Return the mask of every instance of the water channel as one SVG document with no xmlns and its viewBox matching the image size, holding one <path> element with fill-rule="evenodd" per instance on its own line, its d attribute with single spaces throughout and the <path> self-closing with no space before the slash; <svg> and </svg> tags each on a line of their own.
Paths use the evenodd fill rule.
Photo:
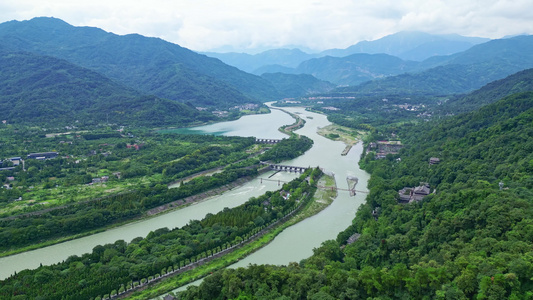
<svg viewBox="0 0 533 300">
<path fill-rule="evenodd" d="M 204 218 L 207 213 L 217 213 L 225 207 L 235 207 L 245 202 L 251 197 L 256 197 L 279 188 L 277 183 L 255 179 L 238 188 L 234 189 L 223 194 L 192 205 L 188 207 L 151 218 L 129 224 L 89 236 L 34 250 L 10 256 L 0 258 L 0 280 L 8 277 L 15 272 L 26 269 L 36 269 L 40 264 L 49 265 L 63 261 L 72 255 L 81 255 L 91 251 L 95 246 L 114 242 L 121 239 L 128 242 L 137 237 L 144 237 L 151 231 L 164 227 L 172 228 L 184 226 L 191 220 Z M 278 110 L 273 110 L 271 114 L 245 116 L 236 121 L 228 122 L 223 122 L 191 129 L 180 129 L 175 131 L 185 133 L 254 136 L 261 138 L 273 138 L 280 139 L 287 136 L 276 129 L 282 126 L 293 123 L 294 119 L 289 115 Z M 281 172 L 274 175 L 271 179 L 276 179 L 282 181 L 289 181 L 297 176 L 294 174 Z M 275 172 L 271 172 L 261 175 L 267 178 Z"/>
<path fill-rule="evenodd" d="M 96 245 L 110 243 L 120 239 L 130 242 L 134 237 L 145 236 L 150 232 L 162 227 L 174 228 L 183 226 L 193 219 L 201 219 L 208 213 L 215 213 L 226 207 L 233 207 L 241 204 L 251 197 L 258 196 L 269 190 L 279 189 L 277 182 L 261 181 L 257 177 L 243 186 L 179 210 L 122 226 L 97 234 L 51 246 L 6 257 L 0 258 L 0 279 L 4 279 L 17 271 L 37 268 L 41 263 L 44 265 L 57 263 L 71 256 L 91 252 Z M 287 229 L 270 244 L 234 266 L 245 266 L 252 263 L 286 264 L 292 261 L 298 261 L 310 255 L 313 248 L 319 246 L 321 242 L 333 238 L 350 224 L 357 208 L 364 200 L 364 193 L 351 198 L 347 192 L 339 192 L 339 195 L 332 205 L 317 215 Z M 307 112 L 302 108 L 289 108 L 285 110 L 300 114 L 307 122 L 305 126 L 296 132 L 314 139 L 314 147 L 301 156 L 284 164 L 300 166 L 319 166 L 335 174 L 338 187 L 347 188 L 346 176 L 355 176 L 359 178 L 358 190 L 365 190 L 368 175 L 357 167 L 357 162 L 362 150 L 362 145 L 355 146 L 346 157 L 340 155 L 344 147 L 344 143 L 331 141 L 316 134 L 317 127 L 322 127 L 329 124 L 325 116 L 319 114 Z M 280 126 L 293 123 L 293 119 L 288 114 L 274 109 L 271 114 L 247 116 L 236 121 L 226 122 L 184 130 L 182 132 L 247 136 L 255 136 L 259 138 L 281 138 L 286 137 L 277 130 Z M 273 179 L 288 181 L 297 175 L 292 173 L 281 172 L 274 175 Z M 267 177 L 274 173 L 265 173 L 261 177 Z"/>
<path fill-rule="evenodd" d="M 230 266 L 232 268 L 245 267 L 251 264 L 265 264 L 286 265 L 290 262 L 297 262 L 311 255 L 313 248 L 319 247 L 322 242 L 331 239 L 335 239 L 338 233 L 349 226 L 359 205 L 363 203 L 366 196 L 366 193 L 358 193 L 354 196 L 350 196 L 348 191 L 339 191 L 337 198 L 330 206 L 318 214 L 286 229 L 274 239 L 271 243 L 240 261 Z M 314 143 L 313 147 L 303 155 L 292 160 L 283 162 L 283 164 L 297 166 L 319 166 L 329 173 L 334 173 L 338 188 L 348 189 L 348 184 L 345 177 L 354 176 L 359 179 L 356 189 L 365 192 L 369 175 L 358 167 L 358 161 L 363 150 L 362 142 L 355 145 L 346 156 L 340 156 L 345 147 L 344 143 L 332 141 L 317 134 L 317 128 L 329 125 L 326 116 L 306 111 L 302 108 L 284 108 L 284 109 L 285 110 L 297 114 L 306 121 L 305 127 L 295 132 L 313 138 Z M 187 288 L 184 286 L 172 291 L 177 292 Z M 191 283 L 192 285 L 199 284 L 201 280 Z"/>
<path fill-rule="evenodd" d="M 267 264 L 286 265 L 290 262 L 298 262 L 302 259 L 309 257 L 312 253 L 313 248 L 318 247 L 323 241 L 336 238 L 337 234 L 348 227 L 353 219 L 357 209 L 364 201 L 366 194 L 358 193 L 351 197 L 348 191 L 339 191 L 336 199 L 330 206 L 318 214 L 286 229 L 280 234 L 270 244 L 230 267 L 242 267 L 252 264 Z M 369 175 L 358 167 L 358 161 L 363 149 L 362 143 L 357 143 L 346 156 L 340 156 L 345 147 L 344 143 L 332 141 L 317 134 L 317 128 L 330 124 L 324 115 L 308 112 L 301 108 L 288 108 L 287 111 L 298 114 L 306 121 L 306 125 L 295 133 L 304 135 L 313 139 L 314 143 L 313 147 L 303 155 L 283 164 L 298 166 L 309 166 L 314 167 L 319 166 L 328 172 L 334 172 L 337 188 L 348 189 L 347 176 L 356 176 L 359 180 L 356 189 L 366 191 L 367 182 Z"/>
</svg>

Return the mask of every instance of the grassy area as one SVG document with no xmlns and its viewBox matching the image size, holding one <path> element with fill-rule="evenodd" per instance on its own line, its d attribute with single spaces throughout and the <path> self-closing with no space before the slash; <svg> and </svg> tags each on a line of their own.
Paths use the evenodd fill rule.
<svg viewBox="0 0 533 300">
<path fill-rule="evenodd" d="M 363 136 L 363 132 L 358 131 L 354 129 L 334 124 L 332 124 L 318 129 L 318 134 L 332 140 L 344 142 L 346 145 L 353 145 L 357 143 Z"/>
<path fill-rule="evenodd" d="M 285 229 L 297 223 L 318 213 L 331 204 L 336 196 L 336 191 L 318 189 L 313 198 L 298 214 L 283 224 L 275 228 L 270 232 L 257 239 L 230 253 L 184 273 L 156 282 L 147 289 L 128 295 L 128 299 L 150 299 L 169 292 L 179 287 L 204 277 L 218 270 L 228 266 L 251 254 L 271 242 L 279 234 Z M 333 177 L 323 175 L 317 184 L 321 186 L 332 187 L 337 186 Z"/>
</svg>

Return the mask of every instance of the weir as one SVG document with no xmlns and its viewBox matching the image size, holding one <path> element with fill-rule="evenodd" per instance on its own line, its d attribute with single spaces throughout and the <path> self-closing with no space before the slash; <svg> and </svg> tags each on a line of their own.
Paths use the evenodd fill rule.
<svg viewBox="0 0 533 300">
<path fill-rule="evenodd" d="M 263 139 L 257 138 L 256 141 L 256 143 L 265 144 L 275 144 L 279 143 L 282 139 Z"/>
<path fill-rule="evenodd" d="M 296 172 L 301 173 L 302 173 L 311 167 L 302 167 L 286 165 L 277 164 L 273 164 L 265 162 L 261 162 L 261 164 L 265 165 L 269 165 L 270 169 L 278 171 Z"/>
</svg>

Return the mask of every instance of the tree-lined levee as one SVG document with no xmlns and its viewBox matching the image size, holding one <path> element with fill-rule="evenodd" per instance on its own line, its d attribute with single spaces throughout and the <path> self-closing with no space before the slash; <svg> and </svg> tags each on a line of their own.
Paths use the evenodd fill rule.
<svg viewBox="0 0 533 300">
<path fill-rule="evenodd" d="M 11 297 L 17 294 L 23 294 L 29 297 L 47 297 L 71 299 L 88 298 L 118 293 L 122 291 L 158 277 L 223 251 L 251 237 L 270 225 L 282 219 L 310 199 L 316 188 L 312 185 L 322 173 L 318 168 L 308 171 L 298 178 L 284 185 L 280 191 L 268 192 L 264 195 L 250 200 L 244 204 L 232 209 L 226 209 L 216 214 L 208 214 L 202 221 L 194 220 L 184 227 L 171 230 L 164 228 L 152 232 L 145 238 L 138 238 L 129 243 L 120 240 L 114 243 L 95 247 L 92 252 L 80 256 L 72 256 L 62 263 L 41 267 L 36 270 L 25 270 L 3 281 L 2 293 L 4 297 Z M 22 281 L 31 285 L 19 287 L 17 283 Z"/>
</svg>

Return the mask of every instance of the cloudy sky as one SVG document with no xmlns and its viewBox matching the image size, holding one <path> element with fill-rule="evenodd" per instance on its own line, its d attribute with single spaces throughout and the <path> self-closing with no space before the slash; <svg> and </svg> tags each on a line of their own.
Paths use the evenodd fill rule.
<svg viewBox="0 0 533 300">
<path fill-rule="evenodd" d="M 93 26 L 118 34 L 138 33 L 147 36 L 159 37 L 166 40 L 197 51 L 221 51 L 230 50 L 253 52 L 266 49 L 296 46 L 319 51 L 334 48 L 345 48 L 362 40 L 373 40 L 399 31 L 412 30 L 438 34 L 456 33 L 461 35 L 494 38 L 525 33 L 533 34 L 533 0 L 527 0 L 365 0 L 271 0 L 265 1 L 243 0 L 29 0 L 0 0 L 0 22 L 15 20 L 26 20 L 39 16 L 51 16 L 59 18 L 75 26 Z"/>
</svg>

